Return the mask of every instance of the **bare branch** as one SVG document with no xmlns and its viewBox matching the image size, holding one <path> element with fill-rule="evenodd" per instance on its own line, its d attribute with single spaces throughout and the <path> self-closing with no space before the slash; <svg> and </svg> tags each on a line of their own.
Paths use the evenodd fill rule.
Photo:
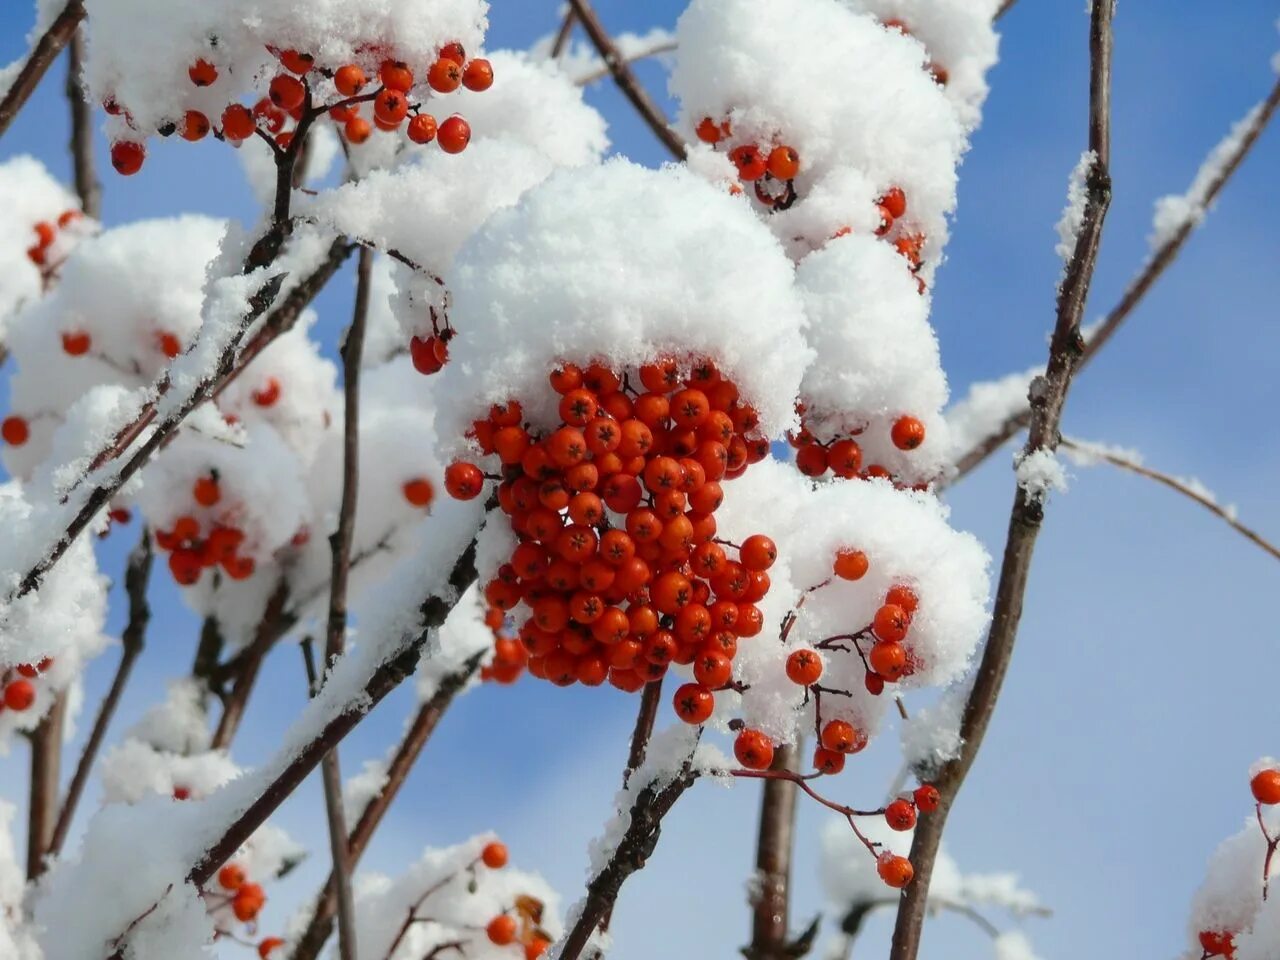
<svg viewBox="0 0 1280 960">
<path fill-rule="evenodd" d="M 237 732 L 262 663 L 269 651 L 294 624 L 297 618 L 288 609 L 290 592 L 287 581 L 282 577 L 267 603 L 251 644 L 248 648 L 230 692 L 224 700 L 222 712 L 209 749 L 220 750 L 228 748 Z"/>
<path fill-rule="evenodd" d="M 1130 283 L 1119 301 L 1091 333 L 1077 366 L 1083 369 L 1107 343 L 1178 256 L 1189 238 L 1203 221 L 1203 215 L 1187 218 L 1176 230 L 1172 231 Z M 1244 160 L 1280 106 L 1280 80 L 1277 81 L 1267 97 L 1251 115 L 1252 121 L 1241 133 L 1214 176 L 1206 185 L 1198 205 L 1202 212 L 1208 210 Z M 1031 409 L 1023 408 L 1005 420 L 998 428 L 978 442 L 956 461 L 957 473 L 951 484 L 968 474 L 1031 422 Z"/>
<path fill-rule="evenodd" d="M 643 690 L 636 722 L 630 744 L 627 766 L 624 772 L 624 788 L 636 769 L 643 763 L 656 721 L 657 712 L 660 704 L 663 681 L 659 678 L 646 684 Z"/>
<path fill-rule="evenodd" d="M 638 61 L 672 52 L 679 48 L 675 40 L 666 40 L 636 52 L 624 58 L 625 63 L 629 65 Z M 588 86 L 610 75 L 610 69 L 606 66 L 587 74 L 576 77 L 574 81 L 578 86 Z"/>
<path fill-rule="evenodd" d="M 29 793 L 27 851 L 27 878 L 34 881 L 43 871 L 45 855 L 51 841 L 57 809 L 57 801 L 60 785 L 60 767 L 63 727 L 65 716 L 66 702 L 64 693 L 59 693 L 48 711 L 30 735 L 31 758 Z"/>
<path fill-rule="evenodd" d="M 996 12 L 993 19 L 998 20 L 1004 16 L 1019 0 L 1004 0 Z"/>
<path fill-rule="evenodd" d="M 66 6 L 36 43 L 26 61 L 8 89 L 0 99 L 0 137 L 3 135 L 43 78 L 48 69 L 68 42 L 85 16 L 84 0 L 69 0 Z"/>
<path fill-rule="evenodd" d="M 959 754 L 931 776 L 942 797 L 938 810 L 921 819 L 914 834 L 910 857 L 915 870 L 915 880 L 905 889 L 894 932 L 890 960 L 915 960 L 919 951 L 931 875 L 949 810 L 976 757 L 992 717 L 1015 644 L 1033 552 L 1043 518 L 1043 504 L 1019 484 L 1015 496 L 989 634 L 961 722 Z M 1079 330 L 1092 280 L 1111 191 L 1109 170 L 1112 28 L 1115 0 L 1095 0 L 1091 8 L 1089 145 L 1095 157 L 1087 179 L 1087 197 L 1082 223 L 1058 298 L 1057 315 L 1047 366 L 1032 415 L 1026 452 L 1056 448 L 1065 400 L 1085 346 Z"/>
<path fill-rule="evenodd" d="M 1182 479 L 1150 468 L 1138 462 L 1107 450 L 1094 444 L 1063 437 L 1060 442 L 1063 447 L 1076 451 L 1088 458 L 1103 461 L 1119 468 L 1150 479 L 1171 489 L 1197 503 L 1221 519 L 1233 529 L 1275 558 L 1280 560 L 1280 549 L 1253 530 L 1238 521 L 1233 512 L 1220 506 L 1214 499 Z"/>
<path fill-rule="evenodd" d="M 93 727 L 83 749 L 60 810 L 49 847 L 49 853 L 56 856 L 63 847 L 85 786 L 136 660 L 144 648 L 146 631 L 151 615 L 147 594 L 153 557 L 149 530 L 144 527 L 138 544 L 129 555 L 124 581 L 129 610 L 127 623 L 122 634 L 122 654 L 111 685 L 101 705 Z"/>
<path fill-rule="evenodd" d="M 755 865 L 756 884 L 748 898 L 752 913 L 752 941 L 742 952 L 750 960 L 789 960 L 796 956 L 788 942 L 789 922 L 789 894 L 798 791 L 795 784 L 784 779 L 766 779 L 763 786 Z M 799 747 L 789 744 L 776 752 L 772 769 L 776 771 L 795 771 L 799 762 Z"/>
<path fill-rule="evenodd" d="M 571 7 L 565 14 L 552 45 L 550 55 L 551 59 L 557 59 L 565 52 L 577 19 L 575 10 Z"/>
<path fill-rule="evenodd" d="M 569 0 L 573 11 L 612 74 L 616 83 L 654 133 L 677 160 L 684 159 L 686 146 L 683 140 L 669 125 L 664 113 L 643 88 L 600 21 L 589 0 Z"/>
<path fill-rule="evenodd" d="M 84 213 L 95 219 L 101 220 L 101 186 L 96 173 L 93 150 L 92 108 L 86 98 L 81 76 L 84 58 L 85 37 L 83 29 L 76 29 L 71 36 L 68 47 L 68 70 L 66 88 L 71 117 L 70 151 L 72 156 L 75 188 Z"/>
</svg>

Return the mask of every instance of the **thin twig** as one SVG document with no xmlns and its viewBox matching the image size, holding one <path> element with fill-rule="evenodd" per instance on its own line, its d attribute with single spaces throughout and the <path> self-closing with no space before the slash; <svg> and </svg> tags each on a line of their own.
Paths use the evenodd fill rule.
<svg viewBox="0 0 1280 960">
<path fill-rule="evenodd" d="M 1202 215 L 1189 217 L 1167 237 L 1130 283 L 1118 302 L 1092 332 L 1077 366 L 1082 369 L 1098 354 L 1178 256 L 1189 238 L 1206 218 Z M 1224 160 L 1216 175 L 1206 186 L 1199 205 L 1206 213 L 1248 154 L 1280 106 L 1280 80 L 1278 80 L 1255 113 L 1251 124 L 1242 132 L 1232 151 Z M 1032 411 L 1027 407 L 1012 415 L 957 460 L 955 476 L 948 482 L 952 483 L 968 474 L 1031 422 Z"/>
<path fill-rule="evenodd" d="M 942 796 L 937 810 L 922 818 L 915 831 L 910 855 L 916 879 L 905 889 L 895 925 L 890 960 L 917 960 L 932 872 L 949 810 L 977 755 L 993 715 L 1014 648 L 1035 544 L 1043 519 L 1043 503 L 1019 484 L 1015 494 L 990 630 L 961 722 L 959 754 L 930 777 Z M 1037 397 L 1025 452 L 1056 449 L 1065 401 L 1084 348 L 1080 327 L 1095 269 L 1103 225 L 1110 202 L 1110 93 L 1115 0 L 1095 0 L 1091 8 L 1090 53 L 1089 146 L 1095 157 L 1086 181 L 1086 202 L 1081 226 L 1058 298 L 1057 315 L 1045 376 L 1034 393 Z"/>
<path fill-rule="evenodd" d="M 73 32 L 68 45 L 68 68 L 66 92 L 70 107 L 71 121 L 70 151 L 72 156 L 75 187 L 83 213 L 92 218 L 101 220 L 101 185 L 96 172 L 93 150 L 92 108 L 87 100 L 81 77 L 84 59 L 85 35 L 82 27 Z"/>
<path fill-rule="evenodd" d="M 63 729 L 66 705 L 65 692 L 59 692 L 50 708 L 30 735 L 31 758 L 29 792 L 27 851 L 27 878 L 34 881 L 43 871 L 45 855 L 50 843 L 55 823 L 60 782 L 60 767 Z"/>
<path fill-rule="evenodd" d="M 550 55 L 551 59 L 558 59 L 566 49 L 574 28 L 577 17 L 572 6 L 566 13 L 557 32 L 551 48 Z"/>
<path fill-rule="evenodd" d="M 763 786 L 755 864 L 755 880 L 748 899 L 752 912 L 752 936 L 750 945 L 741 951 L 750 960 L 787 960 L 796 956 L 788 944 L 789 922 L 789 900 L 792 856 L 794 841 L 798 791 L 796 784 L 784 779 L 766 779 Z M 793 772 L 799 765 L 799 746 L 789 745 L 776 750 L 772 771 Z"/>
<path fill-rule="evenodd" d="M 1006 14 L 1019 0 L 1003 0 L 1000 6 L 997 10 L 993 18 L 994 20 L 998 20 Z"/>
<path fill-rule="evenodd" d="M 237 732 L 264 659 L 269 650 L 293 627 L 297 616 L 288 609 L 290 595 L 287 581 L 282 578 L 268 600 L 252 641 L 229 693 L 224 699 L 222 712 L 210 746 L 214 750 L 228 749 Z"/>
<path fill-rule="evenodd" d="M 624 57 L 625 62 L 629 65 L 645 59 L 673 52 L 679 48 L 676 40 L 666 40 Z M 605 66 L 588 74 L 575 78 L 575 84 L 581 87 L 590 85 L 610 75 L 609 67 Z"/>
<path fill-rule="evenodd" d="M 1280 559 L 1280 549 L 1253 530 L 1238 521 L 1231 511 L 1223 508 L 1211 498 L 1178 477 L 1155 470 L 1135 461 L 1112 453 L 1098 446 L 1063 437 L 1060 444 L 1065 448 L 1078 451 L 1088 457 L 1097 459 L 1161 484 L 1194 501 L 1221 519 L 1233 529 L 1276 559 Z"/>
<path fill-rule="evenodd" d="M 48 69 L 70 39 L 85 16 L 84 0 L 69 0 L 66 6 L 36 43 L 8 89 L 0 99 L 0 137 L 3 135 L 43 78 Z"/>
<path fill-rule="evenodd" d="M 49 854 L 56 856 L 62 850 L 86 783 L 138 656 L 142 653 L 151 613 L 147 598 L 153 555 L 149 530 L 143 528 L 139 543 L 129 555 L 124 581 L 128 605 L 128 620 L 121 636 L 122 654 L 111 685 L 101 704 L 91 732 L 84 746 L 61 807 L 49 846 Z"/>
<path fill-rule="evenodd" d="M 677 160 L 684 159 L 686 146 L 683 140 L 670 126 L 664 113 L 643 88 L 600 21 L 589 0 L 569 0 L 573 11 L 612 74 L 617 85 L 657 137 Z"/>
<path fill-rule="evenodd" d="M 643 763 L 656 721 L 657 712 L 660 704 L 663 680 L 659 678 L 646 684 L 643 690 L 639 709 L 630 744 L 627 766 L 624 772 L 623 785 L 626 786 L 632 774 Z"/>
<path fill-rule="evenodd" d="M 347 595 L 359 484 L 359 402 L 360 374 L 370 298 L 373 256 L 369 249 L 362 247 L 358 258 L 356 295 L 352 321 L 341 348 L 344 383 L 343 479 L 338 524 L 330 539 L 332 555 L 326 649 L 326 668 L 344 653 L 347 624 Z M 332 858 L 332 877 L 337 909 L 339 956 L 342 960 L 356 960 L 355 918 L 339 756 L 336 748 L 327 754 L 321 764 Z"/>
<path fill-rule="evenodd" d="M 386 783 L 378 795 L 368 802 L 347 839 L 350 869 L 354 870 L 373 835 L 406 781 L 409 773 L 449 706 L 476 673 L 484 656 L 482 651 L 443 679 L 430 699 L 423 703 L 404 736 L 388 766 Z M 291 960 L 316 960 L 333 930 L 336 906 L 336 899 L 333 890 L 334 878 L 331 874 L 317 896 L 307 928 L 297 941 Z"/>
</svg>

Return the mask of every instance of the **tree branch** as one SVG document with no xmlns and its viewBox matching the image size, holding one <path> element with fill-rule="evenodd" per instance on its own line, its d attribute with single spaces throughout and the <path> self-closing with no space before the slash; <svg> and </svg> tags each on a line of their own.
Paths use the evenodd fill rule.
<svg viewBox="0 0 1280 960">
<path fill-rule="evenodd" d="M 1136 461 L 1113 453 L 1099 446 L 1063 437 L 1060 444 L 1065 448 L 1077 451 L 1087 458 L 1095 458 L 1127 471 L 1152 480 L 1167 487 L 1197 503 L 1225 522 L 1233 529 L 1276 559 L 1280 559 L 1280 549 L 1253 530 L 1238 521 L 1233 512 L 1220 506 L 1214 499 L 1182 479 L 1150 468 Z"/>
<path fill-rule="evenodd" d="M 60 786 L 60 766 L 63 728 L 66 704 L 64 692 L 60 692 L 48 711 L 30 735 L 31 759 L 29 793 L 27 850 L 27 880 L 35 880 L 44 871 L 44 860 L 53 832 Z"/>
<path fill-rule="evenodd" d="M 75 188 L 84 214 L 97 220 L 101 220 L 101 186 L 96 173 L 93 150 L 92 108 L 87 100 L 81 80 L 85 44 L 84 31 L 78 28 L 73 31 L 68 48 L 68 68 L 66 92 L 70 107 L 71 121 L 70 151 L 72 156 Z"/>
<path fill-rule="evenodd" d="M 287 609 L 290 593 L 287 581 L 282 577 L 267 603 L 251 644 L 248 648 L 229 694 L 224 700 L 222 712 L 210 746 L 211 750 L 225 750 L 229 747 L 237 732 L 262 663 L 270 649 L 296 623 L 296 616 Z"/>
<path fill-rule="evenodd" d="M 1203 216 L 1191 216 L 1168 236 L 1126 288 L 1120 300 L 1091 334 L 1077 367 L 1085 367 L 1107 343 L 1178 256 L 1189 238 L 1203 221 Z M 1208 210 L 1244 160 L 1280 106 L 1280 80 L 1277 81 L 1213 177 L 1206 185 L 1199 204 L 1201 213 Z M 998 428 L 978 442 L 957 461 L 953 483 L 968 474 L 1031 422 L 1032 410 L 1025 407 L 1006 419 Z"/>
<path fill-rule="evenodd" d="M 85 15 L 83 0 L 69 0 L 66 6 L 36 43 L 27 59 L 7 90 L 0 99 L 0 137 L 3 135 L 43 78 L 46 72 L 71 38 Z"/>
<path fill-rule="evenodd" d="M 612 74 L 617 85 L 661 142 L 678 161 L 684 159 L 686 146 L 683 140 L 669 125 L 663 111 L 652 99 L 639 82 L 600 21 L 589 0 L 569 0 L 573 12 Z"/>
<path fill-rule="evenodd" d="M 752 910 L 752 941 L 741 953 L 750 960 L 789 960 L 795 956 L 788 943 L 789 921 L 789 893 L 798 793 L 796 784 L 783 779 L 766 779 L 763 785 L 755 865 L 755 879 L 748 899 Z M 787 745 L 776 752 L 772 769 L 776 771 L 795 771 L 799 762 L 799 746 Z"/>
<path fill-rule="evenodd" d="M 668 40 L 639 51 L 624 58 L 625 62 L 629 65 L 641 60 L 672 52 L 678 49 L 678 44 L 673 40 Z M 588 86 L 610 75 L 610 69 L 606 66 L 587 74 L 575 78 L 574 82 L 579 86 Z"/>
<path fill-rule="evenodd" d="M 961 721 L 959 753 L 930 778 L 941 794 L 940 806 L 918 823 L 910 852 L 916 878 L 905 890 L 895 925 L 890 960 L 916 960 L 919 949 L 931 875 L 948 813 L 976 757 L 990 723 L 1014 649 L 1034 548 L 1043 517 L 1043 505 L 1020 485 L 1016 489 L 989 635 Z M 1092 280 L 1111 193 L 1109 167 L 1113 0 L 1095 0 L 1091 8 L 1089 145 L 1095 158 L 1087 179 L 1087 197 L 1083 220 L 1058 298 L 1057 315 L 1046 372 L 1038 389 L 1025 453 L 1056 448 L 1064 405 L 1084 348 L 1080 327 Z"/>
<path fill-rule="evenodd" d="M 574 28 L 577 18 L 574 9 L 570 6 L 563 19 L 553 42 L 550 53 L 551 59 L 558 59 L 566 49 Z"/>
<path fill-rule="evenodd" d="M 644 761 L 648 745 L 652 735 L 661 698 L 663 680 L 660 678 L 649 682 L 644 687 L 635 725 L 630 743 L 628 759 L 623 782 L 624 788 L 634 772 Z"/>
<path fill-rule="evenodd" d="M 998 20 L 1004 16 L 1019 0 L 1003 0 L 1000 6 L 997 10 L 993 18 L 994 20 Z"/>
<path fill-rule="evenodd" d="M 129 555 L 124 580 L 129 609 L 128 620 L 121 637 L 122 655 L 111 685 L 101 705 L 93 727 L 85 744 L 61 807 L 49 846 L 49 853 L 56 856 L 63 848 L 80 799 L 108 728 L 130 677 L 135 662 L 145 646 L 145 636 L 151 615 L 147 594 L 153 557 L 149 530 L 143 528 L 139 543 Z"/>
</svg>

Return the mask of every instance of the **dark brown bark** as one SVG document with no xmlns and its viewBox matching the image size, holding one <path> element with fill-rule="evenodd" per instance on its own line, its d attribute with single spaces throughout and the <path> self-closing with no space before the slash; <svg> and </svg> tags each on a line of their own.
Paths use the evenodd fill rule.
<svg viewBox="0 0 1280 960">
<path fill-rule="evenodd" d="M 797 806 L 798 789 L 794 783 L 780 779 L 765 779 L 763 786 L 755 865 L 756 871 L 749 902 L 752 909 L 752 940 L 742 952 L 750 960 L 790 960 L 796 956 L 789 941 L 789 899 L 792 855 Z M 799 762 L 799 747 L 792 745 L 777 749 L 772 767 L 776 771 L 795 771 Z"/>
<path fill-rule="evenodd" d="M 0 137 L 3 135 L 36 88 L 53 62 L 71 39 L 85 15 L 83 0 L 71 0 L 36 43 L 27 59 L 7 91 L 0 100 Z"/>
</svg>

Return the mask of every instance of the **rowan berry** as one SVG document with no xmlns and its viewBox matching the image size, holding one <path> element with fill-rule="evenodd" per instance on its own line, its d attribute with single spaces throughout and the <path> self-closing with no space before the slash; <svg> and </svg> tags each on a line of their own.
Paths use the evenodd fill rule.
<svg viewBox="0 0 1280 960">
<path fill-rule="evenodd" d="M 911 881 L 914 874 L 913 866 L 908 859 L 887 852 L 881 854 L 877 861 L 877 872 L 881 879 L 889 886 L 896 889 L 905 888 Z"/>
<path fill-rule="evenodd" d="M 775 750 L 773 742 L 764 734 L 758 730 L 744 729 L 737 736 L 734 746 L 735 757 L 743 767 L 753 770 L 765 770 L 772 764 Z"/>
<path fill-rule="evenodd" d="M 471 500 L 478 496 L 483 489 L 484 477 L 479 468 L 472 464 L 458 461 L 451 464 L 445 471 L 445 484 L 447 492 L 456 499 L 463 500 Z"/>
<path fill-rule="evenodd" d="M 698 124 L 696 130 L 696 134 L 701 141 L 706 143 L 713 144 L 718 143 L 722 138 L 722 133 L 719 125 L 711 117 L 705 117 Z"/>
<path fill-rule="evenodd" d="M 500 842 L 494 841 L 487 844 L 482 850 L 481 859 L 486 866 L 492 869 L 499 869 L 507 865 L 508 859 L 508 851 L 506 846 Z"/>
<path fill-rule="evenodd" d="M 217 876 L 219 885 L 225 890 L 233 892 L 237 891 L 245 884 L 247 879 L 244 869 L 236 864 L 227 864 L 220 869 Z"/>
<path fill-rule="evenodd" d="M 770 568 L 776 560 L 777 550 L 775 543 L 768 537 L 761 534 L 755 534 L 743 541 L 740 551 L 740 562 L 750 571 L 764 571 Z"/>
<path fill-rule="evenodd" d="M 121 175 L 128 176 L 137 173 L 141 168 L 145 159 L 146 153 L 145 147 L 140 143 L 129 141 L 117 141 L 110 146 L 110 158 L 113 168 Z"/>
<path fill-rule="evenodd" d="M 916 811 L 912 803 L 902 798 L 898 798 L 889 803 L 885 810 L 885 820 L 894 831 L 904 831 L 912 829 L 916 822 Z"/>
<path fill-rule="evenodd" d="M 439 57 L 452 60 L 458 64 L 462 64 L 466 62 L 466 57 L 465 50 L 462 44 L 456 41 L 447 44 L 440 49 Z"/>
<path fill-rule="evenodd" d="M 400 124 L 408 113 L 408 102 L 404 92 L 388 88 L 379 92 L 374 101 L 374 118 L 393 129 Z"/>
<path fill-rule="evenodd" d="M 1230 960 L 1234 957 L 1235 945 L 1233 934 L 1225 931 L 1201 931 L 1198 935 L 1199 942 L 1207 957 L 1221 956 Z"/>
<path fill-rule="evenodd" d="M 470 141 L 471 135 L 471 128 L 465 119 L 455 114 L 443 121 L 438 127 L 438 138 L 441 149 L 445 152 L 451 154 L 458 154 L 465 150 Z"/>
<path fill-rule="evenodd" d="M 419 113 L 410 119 L 407 128 L 407 134 L 410 140 L 415 143 L 422 144 L 430 143 L 437 136 L 437 122 L 432 115 L 425 113 Z"/>
<path fill-rule="evenodd" d="M 295 110 L 302 105 L 306 96 L 306 87 L 300 80 L 287 74 L 280 74 L 272 79 L 268 88 L 268 94 L 271 101 L 277 108 L 286 112 Z"/>
<path fill-rule="evenodd" d="M 30 435 L 30 428 L 27 420 L 21 416 L 12 415 L 5 418 L 0 424 L 0 437 L 11 446 L 22 446 L 28 442 Z"/>
<path fill-rule="evenodd" d="M 414 75 L 407 65 L 403 61 L 384 60 L 380 66 L 379 77 L 384 87 L 407 93 L 412 87 L 414 83 Z"/>
<path fill-rule="evenodd" d="M 750 182 L 758 180 L 767 172 L 767 160 L 759 148 L 751 144 L 745 144 L 737 147 L 730 151 L 729 158 L 737 168 L 741 179 Z"/>
<path fill-rule="evenodd" d="M 345 97 L 353 97 L 358 95 L 367 83 L 368 79 L 364 71 L 356 64 L 346 64 L 338 69 L 334 75 L 334 82 L 338 93 Z"/>
<path fill-rule="evenodd" d="M 190 110 L 185 112 L 179 132 L 181 137 L 190 142 L 195 142 L 201 140 L 209 133 L 211 128 L 209 120 L 204 113 L 194 110 Z"/>
<path fill-rule="evenodd" d="M 821 746 L 829 750 L 844 754 L 857 752 L 865 742 L 865 736 L 858 731 L 847 721 L 837 719 L 829 721 L 823 726 L 820 736 Z"/>
<path fill-rule="evenodd" d="M 901 641 L 907 634 L 910 624 L 910 615 L 902 607 L 895 604 L 886 603 L 877 610 L 874 616 L 872 627 L 880 641 L 895 642 Z"/>
<path fill-rule="evenodd" d="M 923 784 L 914 791 L 913 798 L 915 805 L 921 813 L 932 813 L 938 808 L 941 798 L 938 789 L 930 784 Z"/>
<path fill-rule="evenodd" d="M 873 645 L 867 659 L 871 667 L 877 675 L 890 682 L 896 681 L 906 674 L 908 667 L 908 658 L 906 650 L 900 643 L 883 640 Z"/>
<path fill-rule="evenodd" d="M 5 686 L 3 694 L 4 706 L 14 711 L 21 712 L 30 708 L 34 702 L 36 697 L 35 687 L 28 679 L 16 679 Z"/>
<path fill-rule="evenodd" d="M 314 65 L 314 57 L 291 49 L 279 52 L 279 60 L 286 69 L 300 76 L 310 71 Z"/>
<path fill-rule="evenodd" d="M 820 679 L 823 673 L 823 661 L 815 651 L 806 648 L 793 651 L 788 657 L 786 663 L 786 672 L 789 679 L 798 685 L 807 686 L 814 684 Z"/>
<path fill-rule="evenodd" d="M 1270 768 L 1261 771 L 1252 778 L 1250 784 L 1253 795 L 1258 803 L 1266 805 L 1280 804 L 1280 769 Z"/>
<path fill-rule="evenodd" d="M 695 683 L 683 684 L 676 690 L 673 701 L 677 715 L 687 723 L 694 725 L 704 723 L 713 714 L 715 699 L 713 693 L 705 687 Z"/>
<path fill-rule="evenodd" d="M 490 88 L 494 81 L 494 73 L 490 61 L 478 58 L 467 64 L 463 74 L 462 82 L 470 91 L 481 92 Z"/>
<path fill-rule="evenodd" d="M 285 946 L 286 942 L 283 938 L 277 937 L 266 937 L 258 945 L 257 950 L 260 960 L 269 960 L 279 950 Z"/>
<path fill-rule="evenodd" d="M 810 444 L 797 451 L 796 464 L 801 473 L 810 477 L 818 477 L 823 475 L 829 467 L 828 453 L 826 449 L 817 444 Z"/>
<path fill-rule="evenodd" d="M 792 147 L 784 145 L 773 149 L 769 155 L 767 162 L 768 173 L 776 179 L 786 181 L 792 180 L 798 175 L 800 167 L 800 159 L 798 154 Z"/>
<path fill-rule="evenodd" d="M 242 141 L 252 136 L 256 127 L 256 123 L 253 115 L 248 108 L 241 104 L 235 103 L 225 108 L 221 116 L 222 131 L 224 136 L 231 141 Z"/>
<path fill-rule="evenodd" d="M 344 135 L 348 142 L 355 144 L 361 144 L 368 140 L 372 133 L 372 125 L 362 117 L 356 116 L 346 121 L 344 128 Z"/>
<path fill-rule="evenodd" d="M 820 746 L 815 749 L 813 764 L 814 768 L 823 774 L 832 775 L 840 773 L 845 767 L 845 754 Z"/>
<path fill-rule="evenodd" d="M 895 421 L 891 430 L 891 440 L 897 448 L 906 451 L 914 450 L 923 444 L 925 437 L 925 425 L 918 419 L 911 416 L 904 416 Z"/>
<path fill-rule="evenodd" d="M 205 87 L 210 85 L 218 79 L 218 71 L 215 65 L 201 58 L 189 67 L 188 72 L 191 82 L 198 87 Z"/>
<path fill-rule="evenodd" d="M 416 477 L 405 482 L 402 486 L 402 492 L 407 502 L 414 507 L 424 508 L 430 505 L 434 498 L 434 487 L 430 480 L 424 477 Z"/>
</svg>

